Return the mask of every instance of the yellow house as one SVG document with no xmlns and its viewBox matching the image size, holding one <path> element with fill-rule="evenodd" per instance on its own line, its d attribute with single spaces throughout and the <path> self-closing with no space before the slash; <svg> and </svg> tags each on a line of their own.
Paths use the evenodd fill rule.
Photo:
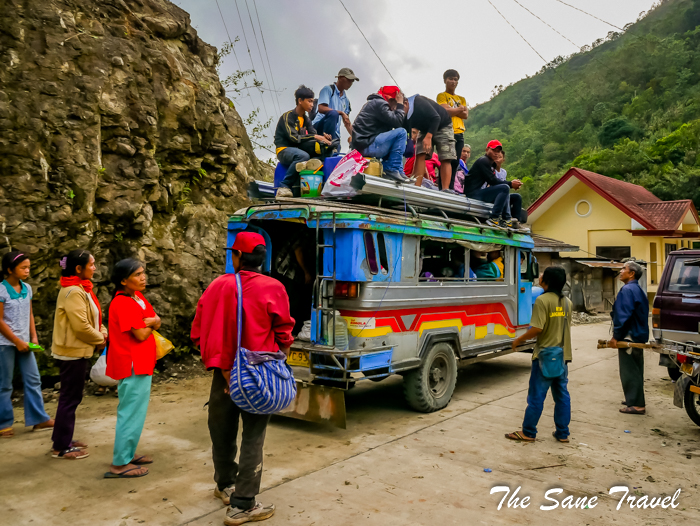
<svg viewBox="0 0 700 526">
<path fill-rule="evenodd" d="M 579 247 L 579 251 L 562 253 L 560 257 L 579 259 L 598 257 L 617 261 L 630 256 L 647 262 L 647 287 L 650 294 L 655 294 L 667 256 L 671 251 L 686 248 L 700 248 L 700 220 L 692 200 L 662 201 L 643 187 L 577 168 L 572 168 L 528 209 L 529 219 L 533 233 L 559 240 Z"/>
</svg>

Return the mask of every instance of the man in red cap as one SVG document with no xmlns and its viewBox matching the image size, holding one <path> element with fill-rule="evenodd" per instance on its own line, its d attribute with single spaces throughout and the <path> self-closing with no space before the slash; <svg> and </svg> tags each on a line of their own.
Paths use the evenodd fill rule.
<svg viewBox="0 0 700 526">
<path fill-rule="evenodd" d="M 516 205 L 511 210 L 509 197 L 511 188 L 518 190 L 522 185 L 520 180 L 502 181 L 496 177 L 497 163 L 501 157 L 503 148 L 501 143 L 494 139 L 487 144 L 485 155 L 475 161 L 464 181 L 464 193 L 467 197 L 493 204 L 491 215 L 486 222 L 489 226 L 518 229 L 522 228 L 519 222 L 520 210 Z M 483 189 L 484 183 L 488 185 Z M 513 217 L 509 218 L 512 212 Z"/>
<path fill-rule="evenodd" d="M 407 141 L 407 132 L 404 127 L 404 97 L 398 86 L 384 86 L 375 94 L 371 94 L 357 116 L 353 124 L 351 146 L 366 157 L 374 157 L 382 160 L 384 172 L 383 177 L 401 183 L 406 183 L 412 181 L 404 175 L 403 164 L 403 154 L 405 150 Z"/>
<path fill-rule="evenodd" d="M 285 288 L 280 282 L 261 273 L 261 268 L 266 259 L 267 251 L 264 238 L 258 232 L 239 232 L 231 249 L 231 259 L 234 268 L 241 278 L 244 316 L 244 327 L 237 327 L 237 293 L 235 275 L 225 274 L 215 279 L 207 288 L 199 301 L 191 332 L 192 341 L 200 348 L 202 360 L 208 370 L 214 370 L 209 402 L 208 426 L 211 438 L 216 487 L 213 494 L 229 506 L 224 524 L 234 525 L 263 520 L 274 515 L 274 505 L 263 505 L 255 500 L 261 485 L 264 438 L 270 416 L 247 413 L 234 404 L 228 393 L 229 379 L 236 352 L 237 331 L 242 329 L 241 344 L 244 348 L 260 352 L 288 352 L 293 341 L 292 332 L 294 321 L 290 316 L 289 301 Z M 239 418 L 243 424 L 239 461 L 236 460 Z"/>
</svg>

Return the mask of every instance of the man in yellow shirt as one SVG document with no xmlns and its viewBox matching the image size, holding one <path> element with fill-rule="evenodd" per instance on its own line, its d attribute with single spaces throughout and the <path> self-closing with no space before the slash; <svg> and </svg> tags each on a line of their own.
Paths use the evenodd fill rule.
<svg viewBox="0 0 700 526">
<path fill-rule="evenodd" d="M 450 189 L 454 189 L 454 178 L 459 166 L 459 159 L 461 155 L 464 144 L 465 121 L 468 117 L 468 110 L 465 98 L 455 94 L 455 91 L 460 77 L 458 72 L 453 69 L 449 69 L 443 73 L 443 78 L 446 87 L 445 92 L 440 93 L 437 97 L 437 103 L 444 107 L 452 119 L 454 134 L 456 145 L 456 160 L 452 160 L 452 177 Z"/>
</svg>

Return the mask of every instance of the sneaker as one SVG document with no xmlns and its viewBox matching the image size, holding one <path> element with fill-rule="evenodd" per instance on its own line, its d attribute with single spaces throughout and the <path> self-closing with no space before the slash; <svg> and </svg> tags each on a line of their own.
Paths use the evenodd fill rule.
<svg viewBox="0 0 700 526">
<path fill-rule="evenodd" d="M 515 220 L 511 218 L 512 219 L 502 219 L 504 220 L 501 220 L 505 222 L 505 228 L 512 229 L 517 227 L 514 227 Z"/>
<path fill-rule="evenodd" d="M 305 171 L 303 170 L 310 171 L 317 171 L 323 166 L 323 162 L 319 159 L 315 158 L 309 160 L 305 162 L 301 162 L 297 163 L 296 168 L 298 172 Z M 300 170 L 300 165 L 305 165 L 303 166 Z"/>
<path fill-rule="evenodd" d="M 215 488 L 214 493 L 214 498 L 220 498 L 225 505 L 230 505 L 230 498 L 234 491 L 235 487 L 236 486 L 232 485 L 227 487 L 220 491 L 217 485 Z"/>
<path fill-rule="evenodd" d="M 510 228 L 510 222 L 506 220 L 501 218 L 499 221 L 499 224 L 500 228 L 506 229 Z"/>
<path fill-rule="evenodd" d="M 276 193 L 276 197 L 278 198 L 283 197 L 293 197 L 293 193 L 292 190 L 286 187 L 280 186 L 277 191 Z"/>
<path fill-rule="evenodd" d="M 451 189 L 442 189 L 441 192 L 446 193 L 452 195 L 459 195 L 458 193 Z"/>
<path fill-rule="evenodd" d="M 410 182 L 409 178 L 397 171 L 384 171 L 383 175 L 382 177 L 386 179 L 391 180 L 398 183 L 404 184 Z"/>
<path fill-rule="evenodd" d="M 263 504 L 256 502 L 255 506 L 248 510 L 243 510 L 233 507 L 229 507 L 226 513 L 226 517 L 224 520 L 224 524 L 228 526 L 235 526 L 249 522 L 260 521 L 267 519 L 274 515 L 275 509 L 274 505 L 263 506 Z"/>
<path fill-rule="evenodd" d="M 497 218 L 488 218 L 486 221 L 486 225 L 491 227 L 495 227 L 497 228 L 501 226 L 500 223 L 500 219 L 496 217 Z"/>
</svg>

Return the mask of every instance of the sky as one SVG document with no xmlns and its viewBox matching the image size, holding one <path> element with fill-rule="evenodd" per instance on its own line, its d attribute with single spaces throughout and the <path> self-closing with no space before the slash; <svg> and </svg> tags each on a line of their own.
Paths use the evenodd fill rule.
<svg viewBox="0 0 700 526">
<path fill-rule="evenodd" d="M 397 83 L 407 95 L 419 94 L 434 98 L 445 89 L 441 74 L 448 68 L 460 71 L 460 82 L 456 92 L 465 97 L 470 108 L 490 99 L 495 85 L 506 86 L 538 71 L 545 63 L 561 55 L 566 56 L 617 29 L 608 24 L 622 28 L 652 6 L 654 0 L 478 0 L 340 0 L 217 0 L 193 0 L 170 0 L 190 14 L 193 26 L 204 41 L 219 48 L 230 39 L 240 38 L 233 53 L 224 59 L 219 75 L 224 78 L 238 70 L 254 69 L 256 78 L 270 91 L 247 90 L 248 96 L 229 94 L 243 119 L 255 108 L 260 108 L 261 121 L 272 119 L 269 136 L 262 144 L 272 149 L 272 137 L 279 115 L 294 107 L 294 90 L 303 83 L 317 92 L 334 81 L 339 69 L 349 66 L 360 79 L 347 93 L 353 108 L 352 120 L 371 93 L 383 86 Z M 257 147 L 256 152 L 260 159 L 270 158 L 274 154 Z M 351 15 L 380 58 L 375 55 L 352 20 Z M 569 7 L 562 2 L 583 10 L 602 21 Z"/>
</svg>

